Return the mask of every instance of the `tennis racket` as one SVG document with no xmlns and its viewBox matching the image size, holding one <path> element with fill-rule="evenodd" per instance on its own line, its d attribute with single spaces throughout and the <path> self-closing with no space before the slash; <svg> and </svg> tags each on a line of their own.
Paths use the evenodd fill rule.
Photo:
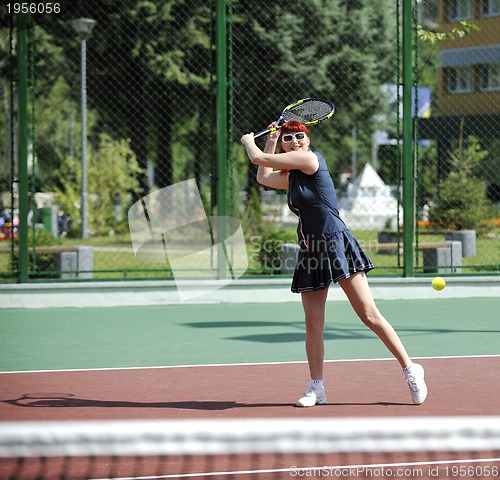
<svg viewBox="0 0 500 480">
<path fill-rule="evenodd" d="M 254 134 L 254 138 L 257 138 L 279 129 L 282 124 L 288 121 L 296 120 L 301 122 L 308 126 L 314 125 L 322 122 L 328 119 L 334 114 L 335 108 L 333 103 L 327 100 L 319 98 L 305 98 L 289 105 L 283 110 L 276 122 L 276 127 L 271 127 Z"/>
</svg>

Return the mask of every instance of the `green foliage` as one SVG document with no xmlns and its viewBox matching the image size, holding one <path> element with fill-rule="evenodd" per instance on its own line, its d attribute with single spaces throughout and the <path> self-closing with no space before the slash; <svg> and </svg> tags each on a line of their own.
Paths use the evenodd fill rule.
<svg viewBox="0 0 500 480">
<path fill-rule="evenodd" d="M 262 204 L 258 188 L 252 188 L 249 192 L 242 218 L 242 225 L 246 237 L 255 236 L 261 236 L 264 231 L 264 224 Z"/>
<path fill-rule="evenodd" d="M 250 267 L 254 274 L 256 269 L 267 274 L 272 273 L 279 274 L 282 266 L 281 261 L 281 248 L 284 243 L 297 243 L 296 233 L 292 229 L 279 227 L 272 223 L 264 220 L 263 210 L 259 190 L 256 188 L 251 188 L 244 215 L 242 219 L 242 224 L 249 251 Z"/>
<path fill-rule="evenodd" d="M 79 230 L 81 187 L 81 163 L 73 157 L 68 156 L 63 161 L 58 172 L 57 183 L 51 188 L 56 194 L 54 199 L 64 213 L 70 216 L 72 223 L 70 231 L 67 232 L 69 236 L 78 236 Z"/>
<path fill-rule="evenodd" d="M 132 19 L 139 23 L 147 22 L 148 29 L 136 37 L 132 50 L 132 57 L 146 63 L 154 74 L 166 82 L 172 82 L 180 85 L 207 84 L 208 78 L 208 72 L 201 68 L 194 68 L 193 58 L 196 54 L 197 48 L 206 51 L 210 48 L 210 40 L 207 34 L 207 24 L 209 20 L 209 2 L 196 2 L 200 5 L 191 5 L 190 15 L 186 15 L 184 1 L 174 0 L 164 1 L 160 3 L 149 1 L 138 1 L 129 13 Z M 159 32 L 159 34 L 152 34 L 152 32 Z M 164 47 L 168 43 L 169 49 Z"/>
<path fill-rule="evenodd" d="M 91 220 L 91 227 L 97 232 L 103 232 L 106 227 L 112 225 L 116 222 L 117 213 L 114 205 L 119 205 L 129 192 L 136 191 L 139 187 L 137 176 L 142 172 L 138 165 L 136 157 L 130 146 L 130 140 L 113 140 L 108 135 L 103 133 L 100 137 L 99 149 L 90 158 L 88 182 L 92 186 L 91 195 L 89 201 L 89 209 Z"/>
<path fill-rule="evenodd" d="M 419 154 L 417 180 L 417 187 L 416 196 L 417 205 L 422 206 L 432 201 L 438 194 L 438 186 L 435 179 L 438 168 L 437 151 L 435 143 L 433 141 L 429 147 L 419 149 Z"/>
<path fill-rule="evenodd" d="M 28 232 L 28 244 L 35 248 L 29 253 L 28 260 L 28 268 L 30 272 L 30 278 L 54 278 L 58 276 L 53 273 L 48 274 L 45 272 L 53 272 L 57 270 L 58 266 L 56 260 L 56 256 L 52 253 L 38 253 L 36 249 L 37 247 L 48 246 L 54 246 L 61 245 L 60 239 L 55 238 L 51 233 L 43 229 L 30 229 Z M 14 264 L 17 265 L 19 261 L 19 253 L 14 253 L 13 258 Z M 19 239 L 15 238 L 15 246 L 19 248 Z"/>
<path fill-rule="evenodd" d="M 491 154 L 487 157 L 486 157 L 482 163 L 482 168 L 481 168 L 483 177 L 488 183 L 500 185 L 500 153 L 495 154 Z M 489 152 L 500 152 L 500 139 L 491 138 L 493 139 L 484 139 L 483 144 Z"/>
<path fill-rule="evenodd" d="M 432 43 L 436 43 L 440 41 L 453 39 L 459 37 L 459 38 L 468 35 L 475 30 L 480 30 L 479 26 L 470 20 L 463 20 L 459 22 L 460 26 L 451 28 L 449 32 L 435 32 L 424 29 L 421 25 L 417 25 L 417 35 L 419 39 Z"/>
<path fill-rule="evenodd" d="M 486 224 L 482 221 L 488 216 L 489 204 L 486 198 L 486 182 L 477 176 L 474 170 L 477 164 L 489 154 L 484 151 L 476 138 L 470 135 L 465 146 L 460 144 L 458 148 L 450 153 L 451 172 L 439 185 L 439 194 L 436 202 L 432 204 L 429 213 L 429 220 L 439 226 L 455 230 L 468 229 L 483 230 Z"/>
<path fill-rule="evenodd" d="M 264 226 L 262 235 L 253 237 L 251 243 L 255 249 L 251 258 L 258 261 L 258 268 L 263 269 L 264 273 L 269 273 L 280 274 L 283 265 L 281 259 L 283 244 L 297 243 L 296 234 L 291 233 L 289 229 L 282 228 L 267 222 Z"/>
<path fill-rule="evenodd" d="M 235 103 L 238 107 L 240 131 L 253 131 L 259 123 L 264 125 L 276 118 L 276 109 L 300 98 L 314 96 L 330 98 L 336 103 L 337 113 L 333 121 L 314 131 L 314 148 L 325 152 L 331 171 L 340 172 L 349 166 L 352 145 L 351 138 L 352 127 L 356 125 L 358 157 L 370 158 L 375 115 L 379 114 L 385 101 L 380 92 L 381 84 L 395 82 L 396 49 L 394 45 L 395 20 L 393 0 L 382 0 L 378 2 L 347 2 L 339 0 L 308 0 L 294 3 L 292 10 L 286 2 L 274 2 L 263 8 L 259 2 L 235 2 L 234 55 L 236 66 L 265 66 L 265 68 L 235 68 Z M 313 29 L 314 34 L 306 35 Z"/>
<path fill-rule="evenodd" d="M 40 189 L 45 189 L 47 185 L 56 181 L 58 170 L 67 155 L 79 156 L 81 149 L 81 133 L 80 108 L 79 103 L 71 99 L 72 89 L 63 76 L 57 76 L 51 85 L 44 86 L 45 94 L 40 96 L 36 104 L 36 131 L 37 181 Z M 97 121 L 97 112 L 87 108 L 87 125 L 88 131 L 93 131 Z"/>
<path fill-rule="evenodd" d="M 129 140 L 113 140 L 109 135 L 102 133 L 97 151 L 89 150 L 88 169 L 88 190 L 89 224 L 91 230 L 96 234 L 106 234 L 117 222 L 124 212 L 116 212 L 130 192 L 136 191 L 139 187 L 137 176 L 140 172 L 135 154 L 131 149 Z M 59 174 L 59 181 L 60 187 L 54 187 L 57 194 L 57 201 L 65 212 L 70 214 L 73 219 L 79 219 L 81 184 L 81 165 L 75 158 L 67 157 Z"/>
<path fill-rule="evenodd" d="M 428 41 L 419 36 L 417 42 L 415 50 L 416 62 L 415 83 L 420 86 L 427 86 L 431 88 L 432 96 L 432 103 L 431 107 L 434 111 L 438 95 L 437 96 L 438 89 L 439 77 L 438 73 L 439 69 L 439 47 L 438 43 Z"/>
</svg>

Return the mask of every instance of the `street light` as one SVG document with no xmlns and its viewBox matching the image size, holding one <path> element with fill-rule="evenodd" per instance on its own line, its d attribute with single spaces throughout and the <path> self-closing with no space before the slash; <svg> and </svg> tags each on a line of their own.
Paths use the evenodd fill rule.
<svg viewBox="0 0 500 480">
<path fill-rule="evenodd" d="M 81 122 L 82 126 L 81 141 L 82 158 L 81 161 L 82 165 L 81 182 L 81 234 L 82 238 L 87 238 L 88 234 L 88 207 L 87 184 L 87 163 L 86 152 L 87 134 L 86 89 L 86 43 L 96 22 L 95 20 L 87 18 L 80 18 L 71 21 L 75 30 L 79 33 L 81 44 Z"/>
</svg>

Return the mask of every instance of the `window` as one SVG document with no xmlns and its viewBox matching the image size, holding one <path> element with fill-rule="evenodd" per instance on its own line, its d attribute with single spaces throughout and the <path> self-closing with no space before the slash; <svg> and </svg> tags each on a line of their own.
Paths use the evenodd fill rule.
<svg viewBox="0 0 500 480">
<path fill-rule="evenodd" d="M 449 68 L 447 71 L 447 79 L 448 93 L 466 93 L 472 91 L 471 70 L 471 66 L 459 66 L 461 67 Z"/>
<path fill-rule="evenodd" d="M 481 3 L 481 16 L 489 16 L 500 15 L 500 0 L 482 0 Z"/>
<path fill-rule="evenodd" d="M 472 0 L 449 0 L 448 19 L 451 21 L 472 18 Z"/>
<path fill-rule="evenodd" d="M 500 63 L 498 62 L 493 64 L 481 65 L 479 71 L 479 84 L 480 90 L 485 91 L 500 91 Z"/>
</svg>

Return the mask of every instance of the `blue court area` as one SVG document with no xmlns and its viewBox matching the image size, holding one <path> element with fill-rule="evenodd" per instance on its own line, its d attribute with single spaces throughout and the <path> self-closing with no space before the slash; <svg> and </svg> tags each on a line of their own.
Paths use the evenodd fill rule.
<svg viewBox="0 0 500 480">
<path fill-rule="evenodd" d="M 0 371 L 18 371 L 158 366 L 225 364 L 305 361 L 304 324 L 301 303 L 288 303 L 140 306 L 134 307 L 82 308 L 6 309 L 0 311 Z M 500 342 L 500 298 L 445 298 L 424 300 L 379 300 L 377 305 L 399 334 L 411 357 L 429 357 L 487 355 L 498 355 Z M 328 302 L 325 332 L 326 360 L 391 358 L 390 354 L 376 336 L 359 321 L 347 302 Z"/>
</svg>

